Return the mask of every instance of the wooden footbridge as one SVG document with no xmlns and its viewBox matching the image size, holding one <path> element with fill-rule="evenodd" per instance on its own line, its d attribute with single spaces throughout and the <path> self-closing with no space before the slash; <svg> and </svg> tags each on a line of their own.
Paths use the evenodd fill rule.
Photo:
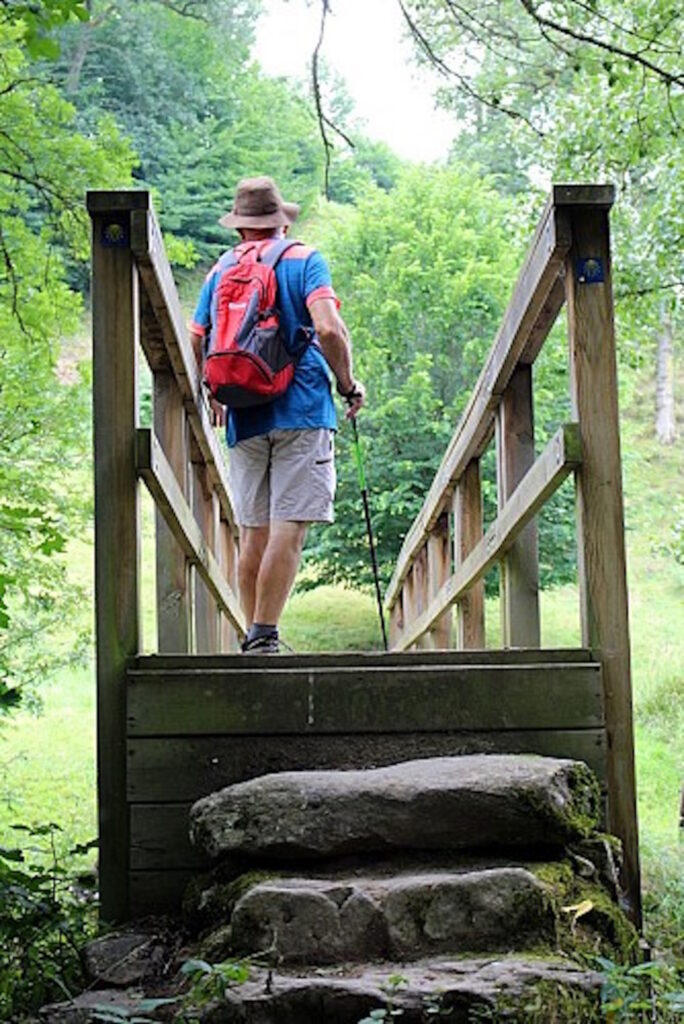
<svg viewBox="0 0 684 1024">
<path fill-rule="evenodd" d="M 387 654 L 242 657 L 236 653 L 243 626 L 236 584 L 237 537 L 222 447 L 211 425 L 157 221 L 147 191 L 90 192 L 87 201 L 93 224 L 93 296 L 99 815 L 102 916 L 112 921 L 177 906 L 187 879 L 205 864 L 186 838 L 188 809 L 197 798 L 238 780 L 291 768 L 368 767 L 416 757 L 471 752 L 527 752 L 585 759 L 605 787 L 607 826 L 624 842 L 624 888 L 637 923 L 640 912 L 628 622 L 609 229 L 611 186 L 554 186 L 491 350 L 417 518 L 405 539 L 386 598 L 392 650 Z M 536 513 L 570 473 L 575 479 L 582 648 L 570 650 L 540 648 Z M 564 303 L 567 307 L 572 415 L 538 456 L 534 451 L 533 364 Z M 141 656 L 140 480 L 156 502 L 156 610 L 158 654 Z M 501 567 L 503 650 L 485 650 L 483 576 L 497 562 Z M 480 459 L 492 441 L 496 446 L 498 501 L 497 519 L 483 532 Z M 140 387 L 151 379 L 153 424 L 141 427 Z"/>
</svg>

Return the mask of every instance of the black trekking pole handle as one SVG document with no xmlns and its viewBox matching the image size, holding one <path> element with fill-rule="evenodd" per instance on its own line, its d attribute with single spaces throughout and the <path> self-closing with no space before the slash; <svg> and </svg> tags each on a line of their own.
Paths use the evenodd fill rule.
<svg viewBox="0 0 684 1024">
<path fill-rule="evenodd" d="M 388 652 L 388 644 L 380 586 L 376 554 L 374 543 L 365 475 L 357 425 L 355 417 L 351 417 L 354 438 L 353 443 L 354 453 L 363 504 L 370 551 L 373 571 L 378 610 L 381 627 L 384 650 Z"/>
</svg>

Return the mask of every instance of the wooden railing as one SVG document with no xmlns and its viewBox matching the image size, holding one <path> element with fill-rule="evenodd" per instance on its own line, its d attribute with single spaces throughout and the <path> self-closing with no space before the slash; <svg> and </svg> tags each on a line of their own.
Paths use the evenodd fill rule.
<svg viewBox="0 0 684 1024">
<path fill-rule="evenodd" d="M 103 917 L 112 919 L 126 902 L 118 890 L 126 879 L 129 823 L 125 789 L 126 662 L 141 652 L 140 563 L 141 525 L 138 479 L 144 480 L 156 504 L 156 618 L 158 651 L 167 653 L 235 651 L 245 627 L 237 596 L 237 538 L 224 460 L 199 383 L 198 370 L 148 192 L 89 192 L 87 203 L 93 226 L 93 335 L 97 677 L 98 681 L 98 764 Z M 145 355 L 152 381 L 152 427 L 139 427 L 140 351 Z"/>
<path fill-rule="evenodd" d="M 637 919 L 639 914 L 639 872 L 636 818 L 629 639 L 609 228 L 609 211 L 615 197 L 612 186 L 555 186 L 530 247 L 503 321 L 463 416 L 447 448 L 421 510 L 405 538 L 386 597 L 390 621 L 390 644 L 396 650 L 430 647 L 484 648 L 484 576 L 494 564 L 499 563 L 503 647 L 539 647 L 538 547 L 534 516 L 567 476 L 574 471 L 576 486 L 578 565 L 582 643 L 601 659 L 608 744 L 608 826 L 623 840 L 627 883 Z M 563 304 L 567 302 L 572 422 L 561 427 L 539 456 L 535 458 L 532 366 Z M 494 436 L 496 447 L 498 516 L 484 533 L 479 461 Z M 453 640 L 452 606 L 458 611 Z"/>
</svg>

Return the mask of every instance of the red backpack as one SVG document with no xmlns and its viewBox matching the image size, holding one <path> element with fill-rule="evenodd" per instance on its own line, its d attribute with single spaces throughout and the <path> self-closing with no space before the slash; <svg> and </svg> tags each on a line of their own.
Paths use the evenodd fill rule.
<svg viewBox="0 0 684 1024">
<path fill-rule="evenodd" d="M 296 364 L 308 344 L 309 336 L 299 352 L 293 356 L 286 348 L 283 340 L 277 305 L 277 283 L 275 268 L 286 251 L 299 243 L 295 241 L 279 240 L 265 248 L 257 244 L 243 252 L 228 251 L 219 262 L 219 277 L 212 303 L 212 326 L 204 363 L 205 381 L 214 399 L 230 408 L 243 408 L 267 403 L 283 394 L 293 379 Z"/>
</svg>

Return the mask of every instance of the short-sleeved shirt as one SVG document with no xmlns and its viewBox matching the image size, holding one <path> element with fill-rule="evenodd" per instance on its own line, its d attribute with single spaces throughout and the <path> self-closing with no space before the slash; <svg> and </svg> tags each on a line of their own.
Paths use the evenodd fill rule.
<svg viewBox="0 0 684 1024">
<path fill-rule="evenodd" d="M 337 428 L 336 415 L 332 393 L 329 368 L 321 351 L 314 339 L 297 363 L 293 380 L 285 393 L 270 403 L 243 409 L 229 410 L 227 421 L 227 440 L 230 447 L 240 441 L 278 429 Z M 328 267 L 322 255 L 316 249 L 297 243 L 284 253 L 276 267 L 279 311 L 285 345 L 293 355 L 301 348 L 296 338 L 300 327 L 314 328 L 308 308 L 316 299 L 331 298 L 337 302 Z M 193 333 L 206 337 L 211 329 L 212 301 L 220 273 L 219 260 L 206 277 L 190 327 Z M 255 243 L 248 242 L 239 244 L 234 251 L 237 255 Z M 255 244 L 262 249 L 273 243 L 270 238 Z"/>
</svg>

